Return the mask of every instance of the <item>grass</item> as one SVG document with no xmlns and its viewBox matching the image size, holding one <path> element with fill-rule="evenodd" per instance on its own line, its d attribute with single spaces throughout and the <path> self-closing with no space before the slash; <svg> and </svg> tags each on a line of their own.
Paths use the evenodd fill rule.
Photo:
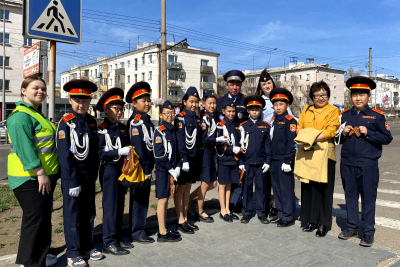
<svg viewBox="0 0 400 267">
<path fill-rule="evenodd" d="M 63 216 L 63 214 L 62 213 L 57 216 L 62 218 Z"/>
<path fill-rule="evenodd" d="M 53 201 L 58 201 L 56 200 L 62 201 L 63 199 L 62 190 L 61 192 L 61 187 L 59 184 L 58 187 L 57 185 L 53 194 Z"/>
<path fill-rule="evenodd" d="M 13 245 L 14 244 L 16 243 L 14 242 L 9 242 L 9 246 Z"/>
<path fill-rule="evenodd" d="M 14 216 L 11 216 L 7 218 L 5 218 L 5 221 L 9 221 L 17 218 L 21 218 L 18 216 L 12 215 Z"/>
<path fill-rule="evenodd" d="M 59 233 L 62 233 L 64 229 L 64 227 L 62 226 L 60 226 L 56 228 L 52 231 L 57 234 Z"/>
<path fill-rule="evenodd" d="M 5 244 L 0 243 L 0 249 L 4 248 Z"/>
<path fill-rule="evenodd" d="M 152 204 L 150 207 L 154 209 L 157 209 L 157 204 Z"/>
<path fill-rule="evenodd" d="M 10 190 L 9 185 L 2 185 L 4 186 L 0 186 L 0 212 L 2 212 L 9 209 L 10 207 L 15 206 L 19 206 L 19 203 L 14 194 L 12 190 Z"/>
<path fill-rule="evenodd" d="M 10 209 L 9 205 L 5 204 L 1 204 L 0 207 L 0 212 L 2 212 L 6 210 L 9 210 Z"/>
<path fill-rule="evenodd" d="M 63 222 L 59 222 L 59 226 L 63 226 Z"/>
</svg>

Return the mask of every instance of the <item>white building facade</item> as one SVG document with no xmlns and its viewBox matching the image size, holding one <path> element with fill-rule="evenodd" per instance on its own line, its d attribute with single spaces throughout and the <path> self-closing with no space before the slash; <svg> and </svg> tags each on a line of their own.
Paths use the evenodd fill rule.
<svg viewBox="0 0 400 267">
<path fill-rule="evenodd" d="M 383 110 L 389 114 L 396 115 L 400 113 L 400 104 L 399 100 L 400 86 L 400 80 L 391 76 L 384 74 L 379 74 L 371 78 L 376 82 L 377 86 L 375 90 L 372 90 L 371 101 L 371 106 Z"/>
</svg>

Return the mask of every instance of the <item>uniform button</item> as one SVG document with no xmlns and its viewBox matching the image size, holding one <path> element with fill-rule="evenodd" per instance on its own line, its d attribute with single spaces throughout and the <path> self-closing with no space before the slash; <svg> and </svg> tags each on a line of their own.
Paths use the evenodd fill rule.
<svg viewBox="0 0 400 267">
<path fill-rule="evenodd" d="M 79 134 L 82 135 L 82 133 Z"/>
</svg>

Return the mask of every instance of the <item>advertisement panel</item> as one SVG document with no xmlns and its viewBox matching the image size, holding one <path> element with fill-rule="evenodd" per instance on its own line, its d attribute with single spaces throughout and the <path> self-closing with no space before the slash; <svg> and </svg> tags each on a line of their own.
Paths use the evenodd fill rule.
<svg viewBox="0 0 400 267">
<path fill-rule="evenodd" d="M 25 78 L 40 73 L 40 42 L 38 42 L 33 45 L 24 51 L 23 72 L 23 78 Z"/>
<path fill-rule="evenodd" d="M 380 92 L 376 93 L 372 93 L 372 98 L 371 100 L 373 104 L 390 105 L 392 104 L 392 92 Z"/>
</svg>

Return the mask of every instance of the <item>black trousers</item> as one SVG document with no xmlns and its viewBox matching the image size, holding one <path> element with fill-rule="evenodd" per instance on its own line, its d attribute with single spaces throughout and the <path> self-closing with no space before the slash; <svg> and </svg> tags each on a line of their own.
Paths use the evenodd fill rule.
<svg viewBox="0 0 400 267">
<path fill-rule="evenodd" d="M 52 229 L 51 220 L 53 200 L 53 194 L 56 182 L 51 183 L 51 192 L 44 195 L 38 192 L 39 184 L 37 180 L 29 180 L 13 190 L 14 193 L 23 211 L 21 227 L 21 231 L 16 264 L 22 264 L 26 267 L 34 266 L 37 267 L 46 267 L 46 259 L 51 243 Z"/>
<path fill-rule="evenodd" d="M 332 223 L 332 214 L 333 198 L 335 179 L 335 168 L 336 162 L 328 158 L 328 183 L 319 183 L 315 182 L 305 183 L 301 183 L 301 209 L 300 220 L 306 222 L 330 227 Z"/>
</svg>

